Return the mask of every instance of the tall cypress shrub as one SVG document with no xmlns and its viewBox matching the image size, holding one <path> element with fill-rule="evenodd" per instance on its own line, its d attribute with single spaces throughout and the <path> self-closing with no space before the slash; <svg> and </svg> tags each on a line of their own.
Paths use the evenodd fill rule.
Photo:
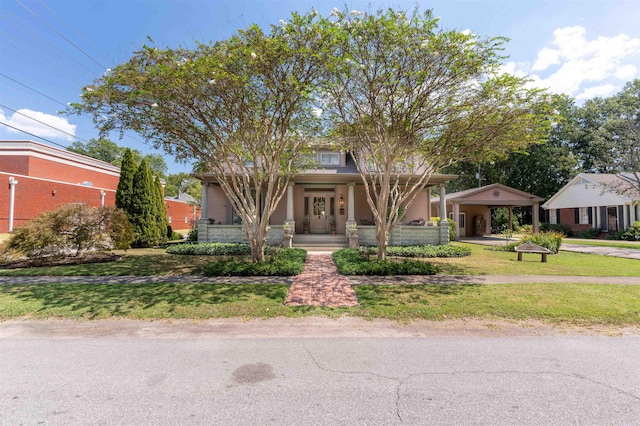
<svg viewBox="0 0 640 426">
<path fill-rule="evenodd" d="M 119 181 L 115 196 L 115 203 L 116 207 L 123 210 L 130 216 L 129 210 L 132 198 L 132 185 L 137 169 L 137 165 L 134 161 L 132 151 L 128 148 L 126 148 L 123 155 Z"/>
<path fill-rule="evenodd" d="M 137 247 L 150 247 L 159 243 L 160 237 L 156 213 L 157 207 L 153 178 L 145 160 L 143 159 L 138 168 L 134 176 L 132 187 L 132 197 L 130 201 L 130 220 L 134 227 L 134 245 Z"/>
<path fill-rule="evenodd" d="M 156 176 L 154 183 L 154 196 L 156 204 L 156 218 L 160 234 L 160 241 L 164 242 L 168 236 L 168 223 L 166 207 L 164 200 L 163 192 L 162 187 L 159 176 Z"/>
</svg>

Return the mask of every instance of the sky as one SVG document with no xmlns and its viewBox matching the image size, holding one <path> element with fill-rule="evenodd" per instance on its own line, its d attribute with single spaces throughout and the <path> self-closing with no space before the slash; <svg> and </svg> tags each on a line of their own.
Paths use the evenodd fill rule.
<svg viewBox="0 0 640 426">
<path fill-rule="evenodd" d="M 640 0 L 555 0 L 551 1 L 521 0 L 345 1 L 267 0 L 0 0 L 0 139 L 31 140 L 63 148 L 76 141 L 85 143 L 99 135 L 89 116 L 60 115 L 69 102 L 77 102 L 82 88 L 101 76 L 106 70 L 126 61 L 151 37 L 157 47 L 193 47 L 195 43 L 221 40 L 254 23 L 266 28 L 288 18 L 292 12 L 306 13 L 314 9 L 326 17 L 334 7 L 371 12 L 388 8 L 407 11 L 431 9 L 443 28 L 471 32 L 485 36 L 503 36 L 510 39 L 505 48 L 504 71 L 531 78 L 531 84 L 573 97 L 578 104 L 595 97 L 611 96 L 620 91 L 626 82 L 640 77 Z M 173 158 L 145 143 L 140 136 L 130 132 L 121 139 L 117 132 L 107 137 L 120 145 L 140 150 L 144 154 L 163 154 L 170 173 L 191 172 L 191 164 L 176 163 Z"/>
</svg>

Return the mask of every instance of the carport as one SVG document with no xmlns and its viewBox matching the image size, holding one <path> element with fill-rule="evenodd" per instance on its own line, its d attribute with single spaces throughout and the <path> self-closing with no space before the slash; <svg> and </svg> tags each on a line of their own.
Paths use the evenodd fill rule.
<svg viewBox="0 0 640 426">
<path fill-rule="evenodd" d="M 456 239 L 462 237 L 491 235 L 491 208 L 508 207 L 509 215 L 509 227 L 512 222 L 512 211 L 513 207 L 531 206 L 532 212 L 533 232 L 539 232 L 539 204 L 545 199 L 498 183 L 449 194 L 446 197 L 446 209 L 449 213 L 449 217 L 457 222 Z M 438 211 L 440 204 L 440 198 L 435 196 L 432 200 L 432 211 Z"/>
</svg>

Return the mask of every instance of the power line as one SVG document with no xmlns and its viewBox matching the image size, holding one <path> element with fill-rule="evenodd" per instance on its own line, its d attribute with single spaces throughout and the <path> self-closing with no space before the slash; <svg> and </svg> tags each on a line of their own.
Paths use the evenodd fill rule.
<svg viewBox="0 0 640 426">
<path fill-rule="evenodd" d="M 30 13 L 40 20 L 48 27 L 58 35 L 70 44 L 75 48 L 86 56 L 92 61 L 103 69 L 103 70 L 107 68 L 81 48 L 74 43 L 65 36 L 58 31 L 52 26 L 46 22 L 46 20 L 41 17 L 26 6 L 18 0 L 14 0 L 17 3 Z"/>
<path fill-rule="evenodd" d="M 43 137 L 34 134 L 21 129 L 15 127 L 3 122 L 0 122 L 0 124 L 8 127 L 18 131 L 29 135 L 48 142 L 63 148 L 64 148 L 66 151 L 67 147 L 61 144 L 55 142 Z"/>
<path fill-rule="evenodd" d="M 82 141 L 86 143 L 90 143 L 90 142 L 73 134 L 67 132 L 61 129 L 55 127 L 51 125 L 37 119 L 25 114 L 18 111 L 0 103 L 0 106 L 20 115 L 30 119 L 62 133 L 66 134 Z"/>
</svg>

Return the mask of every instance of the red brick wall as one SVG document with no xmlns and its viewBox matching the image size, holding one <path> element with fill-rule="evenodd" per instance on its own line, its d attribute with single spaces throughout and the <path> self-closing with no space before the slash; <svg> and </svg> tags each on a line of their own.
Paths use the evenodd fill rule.
<svg viewBox="0 0 640 426">
<path fill-rule="evenodd" d="M 84 202 L 93 207 L 99 207 L 101 203 L 101 191 L 105 191 L 105 206 L 115 206 L 115 190 L 52 182 L 23 176 L 15 176 L 19 183 L 15 187 L 14 214 L 14 228 L 23 224 L 43 211 L 52 210 L 61 205 L 72 202 Z M 0 177 L 0 181 L 3 188 L 0 192 L 0 233 L 8 232 L 10 193 L 8 181 L 10 175 L 2 173 Z"/>
<path fill-rule="evenodd" d="M 169 224 L 174 230 L 181 230 L 190 229 L 194 216 L 193 206 L 185 202 L 176 200 L 169 200 L 165 199 L 165 203 L 167 211 L 167 217 L 171 220 Z M 200 216 L 200 212 L 199 208 L 196 208 L 196 222 Z M 185 223 L 185 218 L 187 219 Z"/>
<path fill-rule="evenodd" d="M 29 157 L 29 168 L 28 175 L 34 177 L 40 177 L 46 179 L 59 180 L 70 183 L 78 184 L 87 181 L 91 182 L 93 186 L 116 189 L 118 184 L 119 178 L 118 174 L 112 175 L 104 172 L 82 168 L 49 160 L 33 157 Z"/>
<path fill-rule="evenodd" d="M 564 209 L 558 209 L 557 213 L 558 223 L 569 227 L 578 235 L 585 231 L 589 230 L 593 226 L 590 224 L 582 224 L 576 223 L 575 216 L 575 212 L 574 208 L 566 208 Z"/>
<path fill-rule="evenodd" d="M 29 164 L 28 157 L 24 156 L 0 156 L 0 171 L 3 172 L 19 174 L 24 175 L 28 175 Z"/>
</svg>

